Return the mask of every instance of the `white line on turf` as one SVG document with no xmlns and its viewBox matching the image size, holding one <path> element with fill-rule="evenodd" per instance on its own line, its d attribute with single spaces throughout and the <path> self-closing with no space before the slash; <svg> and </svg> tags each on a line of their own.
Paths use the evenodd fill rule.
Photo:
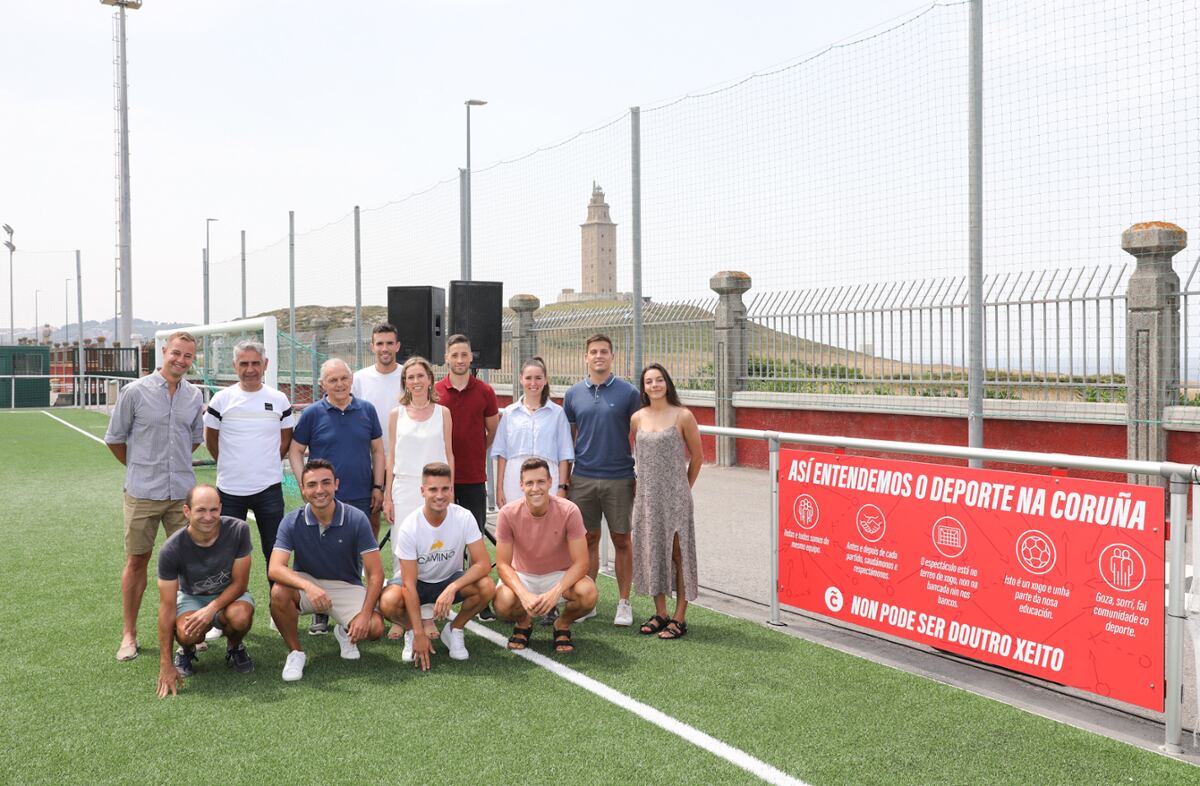
<svg viewBox="0 0 1200 786">
<path fill-rule="evenodd" d="M 106 444 L 103 439 L 100 438 L 91 433 L 80 428 L 54 415 L 49 412 L 43 411 L 46 416 L 84 435 L 93 440 L 102 444 Z"/>
<path fill-rule="evenodd" d="M 42 411 L 43 414 L 96 441 L 105 444 L 104 440 L 46 411 Z M 257 521 L 253 513 L 247 513 L 247 521 Z"/>
<path fill-rule="evenodd" d="M 576 685 L 723 759 L 769 783 L 793 786 L 807 786 L 805 783 L 758 759 L 654 708 L 636 700 L 604 684 L 530 649 L 511 652 Z M 507 650 L 507 639 L 501 634 L 472 621 L 467 626 L 473 633 Z"/>
</svg>

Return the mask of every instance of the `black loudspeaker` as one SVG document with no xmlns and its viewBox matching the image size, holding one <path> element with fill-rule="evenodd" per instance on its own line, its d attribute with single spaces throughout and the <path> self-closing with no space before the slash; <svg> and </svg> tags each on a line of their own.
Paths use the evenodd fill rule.
<svg viewBox="0 0 1200 786">
<path fill-rule="evenodd" d="M 474 357 L 473 368 L 501 369 L 502 351 L 503 282 L 454 280 L 450 282 L 450 334 L 465 334 L 470 340 Z"/>
<path fill-rule="evenodd" d="M 445 293 L 442 288 L 427 286 L 389 286 L 388 291 L 388 321 L 397 327 L 400 344 L 398 359 L 401 363 L 412 355 L 420 355 L 436 366 L 443 361 L 445 350 Z"/>
</svg>

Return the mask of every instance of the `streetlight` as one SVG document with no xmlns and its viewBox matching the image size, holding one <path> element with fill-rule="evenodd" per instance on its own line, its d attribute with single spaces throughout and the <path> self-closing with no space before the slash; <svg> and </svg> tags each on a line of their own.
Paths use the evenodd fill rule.
<svg viewBox="0 0 1200 786">
<path fill-rule="evenodd" d="M 34 338 L 34 343 L 40 345 L 41 341 L 40 328 L 39 305 L 39 298 L 40 294 L 43 290 L 39 289 L 35 289 L 35 315 Z"/>
<path fill-rule="evenodd" d="M 204 287 L 203 298 L 203 323 L 207 325 L 210 320 L 210 310 L 209 305 L 210 301 L 209 286 L 210 239 L 210 231 L 211 223 L 220 220 L 216 218 L 207 218 L 205 221 L 205 230 L 206 238 L 203 265 L 203 283 Z"/>
<path fill-rule="evenodd" d="M 3 243 L 9 252 L 10 272 L 10 344 L 15 345 L 15 333 L 13 313 L 14 313 L 13 280 L 13 255 L 16 249 L 12 239 L 14 232 L 13 228 L 7 224 L 3 224 L 3 230 L 7 233 L 8 239 Z"/>
<path fill-rule="evenodd" d="M 72 280 L 68 277 L 64 279 L 64 321 L 63 325 L 64 333 L 64 345 L 69 347 L 70 343 L 69 324 L 70 320 L 69 311 L 69 287 Z"/>
<path fill-rule="evenodd" d="M 469 99 L 464 102 L 466 109 L 466 168 L 464 172 L 464 198 L 462 244 L 462 256 L 460 264 L 460 272 L 462 280 L 468 281 L 472 279 L 472 240 L 471 225 L 472 221 L 471 206 L 471 152 L 470 129 L 471 107 L 476 106 L 483 106 L 487 104 L 487 100 Z"/>
</svg>

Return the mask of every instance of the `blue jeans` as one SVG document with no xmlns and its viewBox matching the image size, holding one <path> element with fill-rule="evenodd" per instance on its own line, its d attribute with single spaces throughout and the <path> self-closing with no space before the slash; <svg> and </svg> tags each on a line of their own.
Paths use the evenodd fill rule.
<svg viewBox="0 0 1200 786">
<path fill-rule="evenodd" d="M 261 547 L 266 564 L 269 564 L 279 526 L 284 514 L 284 499 L 281 484 L 277 483 L 255 494 L 243 496 L 233 495 L 218 489 L 221 500 L 223 515 L 245 520 L 248 512 L 253 510 L 259 534 Z"/>
</svg>

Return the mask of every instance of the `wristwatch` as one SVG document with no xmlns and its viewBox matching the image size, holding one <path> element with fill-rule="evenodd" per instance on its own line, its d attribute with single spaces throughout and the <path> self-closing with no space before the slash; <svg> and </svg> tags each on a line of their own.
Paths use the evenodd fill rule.
<svg viewBox="0 0 1200 786">
<path fill-rule="evenodd" d="M 570 490 L 570 485 L 565 483 L 561 484 L 557 487 L 561 490 L 568 491 Z"/>
<path fill-rule="evenodd" d="M 373 485 L 372 488 L 376 490 L 378 490 L 382 492 L 384 489 L 383 485 Z"/>
</svg>

